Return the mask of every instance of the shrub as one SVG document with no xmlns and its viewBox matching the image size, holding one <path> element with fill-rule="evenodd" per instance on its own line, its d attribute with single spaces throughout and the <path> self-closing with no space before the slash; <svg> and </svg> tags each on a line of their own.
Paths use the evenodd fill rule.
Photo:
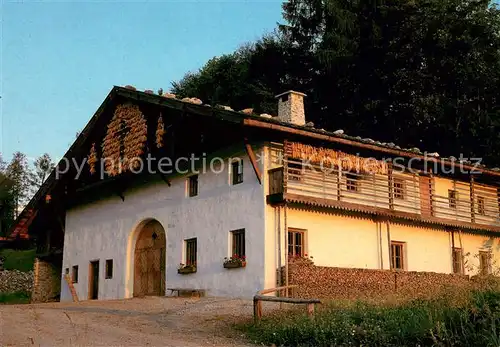
<svg viewBox="0 0 500 347">
<path fill-rule="evenodd" d="M 5 293 L 0 293 L 0 304 L 22 304 L 29 303 L 30 299 L 30 294 L 26 292 L 20 291 L 19 292 Z"/>
</svg>

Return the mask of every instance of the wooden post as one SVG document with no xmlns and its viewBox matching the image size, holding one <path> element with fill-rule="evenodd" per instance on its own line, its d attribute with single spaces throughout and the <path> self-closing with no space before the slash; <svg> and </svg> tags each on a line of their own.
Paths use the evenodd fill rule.
<svg viewBox="0 0 500 347">
<path fill-rule="evenodd" d="M 285 260 L 285 287 L 286 285 L 285 293 L 285 297 L 288 297 L 289 274 L 289 261 L 288 246 L 289 242 L 288 237 L 287 214 L 287 206 L 285 201 L 284 210 L 284 222 L 285 242 L 285 246 L 284 244 L 286 257 Z"/>
<path fill-rule="evenodd" d="M 245 136 L 244 140 L 245 146 L 246 151 L 251 163 L 255 173 L 256 177 L 259 182 L 259 184 L 262 184 L 262 176 L 260 172 L 259 165 L 257 161 L 256 156 L 247 138 Z"/>
<path fill-rule="evenodd" d="M 313 318 L 314 317 L 315 305 L 314 303 L 308 303 L 307 306 L 307 315 L 311 318 Z"/>
<path fill-rule="evenodd" d="M 470 183 L 470 193 L 471 211 L 471 222 L 474 223 L 475 223 L 475 201 L 474 182 L 474 176 L 471 176 Z"/>
<path fill-rule="evenodd" d="M 393 173 L 393 169 L 392 164 L 390 161 L 388 164 L 388 171 L 389 199 L 389 207 L 392 211 L 394 208 L 394 192 Z"/>
<path fill-rule="evenodd" d="M 254 323 L 257 324 L 261 321 L 262 315 L 262 303 L 260 299 L 254 297 Z"/>
</svg>

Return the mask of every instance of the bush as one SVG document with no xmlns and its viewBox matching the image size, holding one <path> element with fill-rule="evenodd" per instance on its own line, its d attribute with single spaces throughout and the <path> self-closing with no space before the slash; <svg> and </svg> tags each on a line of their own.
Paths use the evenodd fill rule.
<svg viewBox="0 0 500 347">
<path fill-rule="evenodd" d="M 0 293 L 0 304 L 22 304 L 29 303 L 30 299 L 30 294 L 26 292 L 20 291 L 19 292 L 5 293 Z"/>
<path fill-rule="evenodd" d="M 358 302 L 347 307 L 331 304 L 319 310 L 313 321 L 303 314 L 291 315 L 281 314 L 277 316 L 265 318 L 258 326 L 250 325 L 246 326 L 248 336 L 256 342 L 281 346 L 500 346 L 500 292 L 487 291 L 471 293 L 466 303 L 458 305 L 446 298 L 431 300 L 417 300 L 404 304 L 383 306 Z"/>
<path fill-rule="evenodd" d="M 36 251 L 36 249 L 24 250 L 2 249 L 4 250 L 0 250 L 0 257 L 4 257 L 4 263 L 3 265 L 5 270 L 18 270 L 24 272 L 28 272 L 33 270 L 34 263 Z"/>
</svg>

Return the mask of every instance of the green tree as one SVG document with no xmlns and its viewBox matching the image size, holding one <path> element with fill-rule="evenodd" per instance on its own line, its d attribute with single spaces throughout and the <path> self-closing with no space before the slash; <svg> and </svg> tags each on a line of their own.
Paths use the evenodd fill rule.
<svg viewBox="0 0 500 347">
<path fill-rule="evenodd" d="M 27 159 L 23 153 L 19 152 L 15 152 L 11 161 L 8 165 L 6 169 L 6 175 L 12 182 L 12 189 L 14 209 L 14 218 L 18 218 L 17 217 L 20 211 L 27 203 L 29 199 L 30 189 L 29 169 Z"/>
<path fill-rule="evenodd" d="M 40 188 L 55 166 L 49 154 L 46 153 L 36 159 L 34 163 L 34 170 L 29 172 L 30 180 L 30 188 L 33 195 L 36 191 Z"/>
<path fill-rule="evenodd" d="M 443 155 L 484 156 L 489 165 L 500 164 L 500 17 L 500 10 L 488 0 L 356 0 L 290 0 L 283 5 L 284 23 L 279 25 L 279 33 L 225 56 L 211 60 L 199 72 L 190 74 L 178 83 L 173 83 L 173 91 L 180 95 L 197 96 L 206 101 L 231 105 L 235 109 L 249 107 L 275 113 L 273 94 L 289 89 L 306 92 L 306 117 L 318 126 L 332 130 L 342 128 L 349 134 L 374 138 L 387 142 L 397 142 L 403 146 L 438 152 Z"/>
<path fill-rule="evenodd" d="M 14 220 L 14 201 L 12 191 L 12 182 L 4 173 L 0 172 L 0 236 L 6 236 Z"/>
<path fill-rule="evenodd" d="M 277 108 L 274 97 L 277 92 L 289 85 L 286 67 L 283 60 L 287 50 L 285 42 L 276 35 L 268 35 L 254 43 L 242 46 L 236 52 L 211 59 L 196 73 L 187 73 L 180 81 L 172 83 L 172 92 L 181 97 L 198 97 L 205 103 L 213 105 L 227 105 L 236 110 L 254 108 L 255 113 L 268 112 L 276 113 Z"/>
</svg>

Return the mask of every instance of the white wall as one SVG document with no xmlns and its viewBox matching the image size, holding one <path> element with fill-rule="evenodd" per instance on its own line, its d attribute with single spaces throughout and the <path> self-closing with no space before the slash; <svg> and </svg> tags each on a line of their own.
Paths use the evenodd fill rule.
<svg viewBox="0 0 500 347">
<path fill-rule="evenodd" d="M 151 219 L 157 219 L 163 226 L 166 233 L 166 287 L 198 288 L 207 290 L 208 295 L 219 296 L 249 297 L 264 288 L 264 233 L 265 207 L 264 184 L 259 184 L 250 161 L 244 153 L 236 153 L 244 159 L 244 182 L 233 186 L 229 184 L 229 173 L 227 162 L 225 170 L 218 174 L 209 172 L 199 176 L 199 196 L 191 198 L 186 196 L 186 178 L 175 178 L 170 187 L 162 181 L 125 192 L 125 202 L 118 197 L 111 197 L 67 211 L 63 269 L 79 265 L 79 281 L 74 285 L 81 300 L 88 299 L 88 267 L 91 260 L 100 260 L 99 299 L 130 298 L 133 294 L 133 265 L 135 241 L 139 224 Z M 230 230 L 245 228 L 247 267 L 238 269 L 223 269 L 223 259 L 230 254 Z M 177 273 L 178 264 L 182 262 L 184 240 L 197 236 L 197 273 L 182 276 Z M 114 259 L 113 279 L 104 279 L 105 259 Z M 67 284 L 62 280 L 61 301 L 72 300 Z"/>
</svg>

